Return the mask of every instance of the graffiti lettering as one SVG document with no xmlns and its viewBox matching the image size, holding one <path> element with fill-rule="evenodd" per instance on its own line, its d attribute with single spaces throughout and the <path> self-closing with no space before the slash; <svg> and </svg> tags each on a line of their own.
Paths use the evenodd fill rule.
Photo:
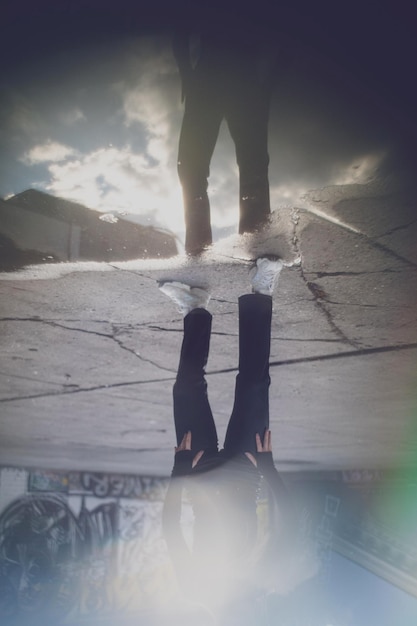
<svg viewBox="0 0 417 626">
<path fill-rule="evenodd" d="M 139 498 L 149 500 L 163 500 L 166 485 L 166 481 L 158 478 L 126 475 L 113 475 L 85 472 L 80 474 L 80 486 L 84 492 L 90 492 L 95 496 L 99 498 L 112 497 L 121 498 Z"/>
</svg>

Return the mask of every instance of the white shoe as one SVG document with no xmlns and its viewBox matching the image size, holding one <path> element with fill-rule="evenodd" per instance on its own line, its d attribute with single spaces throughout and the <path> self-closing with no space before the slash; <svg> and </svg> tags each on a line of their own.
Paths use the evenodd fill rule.
<svg viewBox="0 0 417 626">
<path fill-rule="evenodd" d="M 283 262 L 280 258 L 271 256 L 269 257 L 261 257 L 256 260 L 256 264 L 252 269 L 250 273 L 252 288 L 252 292 L 272 296 L 274 288 L 280 273 L 283 267 Z"/>
<path fill-rule="evenodd" d="M 202 308 L 206 309 L 211 295 L 204 289 L 197 287 L 192 287 L 186 284 L 174 281 L 170 282 L 159 283 L 159 290 L 174 301 L 178 308 L 179 312 L 185 316 L 192 310 L 198 308 Z"/>
</svg>

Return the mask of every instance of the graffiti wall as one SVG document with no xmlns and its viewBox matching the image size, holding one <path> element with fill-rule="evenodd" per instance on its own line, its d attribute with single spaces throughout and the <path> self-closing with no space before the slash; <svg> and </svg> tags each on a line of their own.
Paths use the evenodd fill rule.
<svg viewBox="0 0 417 626">
<path fill-rule="evenodd" d="M 111 615 L 113 611 L 130 613 L 169 601 L 170 594 L 175 592 L 175 582 L 161 534 L 161 510 L 167 483 L 165 479 L 146 477 L 75 472 L 64 473 L 39 470 L 34 471 L 2 467 L 0 471 L 0 623 L 5 626 L 37 623 L 37 615 L 45 623 L 73 623 L 78 616 Z"/>
<path fill-rule="evenodd" d="M 78 626 L 82 624 L 130 626 L 183 623 L 172 619 L 172 607 L 178 607 L 178 588 L 162 534 L 161 515 L 168 479 L 129 475 L 20 469 L 0 466 L 0 626 L 44 626 L 64 624 Z M 313 598 L 316 621 L 311 621 L 311 609 L 304 595 L 300 601 L 295 592 L 287 598 L 289 605 L 283 605 L 283 598 L 271 597 L 271 606 L 264 615 L 293 611 L 285 624 L 320 626 L 324 623 L 365 623 L 357 614 L 354 622 L 342 622 L 341 611 L 353 611 L 350 597 L 342 598 L 339 593 L 346 588 L 348 562 L 354 563 L 374 577 L 369 584 L 370 589 L 376 588 L 375 579 L 386 582 L 414 600 L 410 610 L 417 614 L 417 545 L 415 535 L 417 516 L 415 475 L 400 479 L 375 471 L 363 470 L 342 472 L 313 472 L 285 476 L 285 481 L 302 511 L 306 537 L 311 540 L 320 565 L 315 577 Z M 193 518 L 189 505 L 182 519 L 183 530 L 191 529 Z M 300 606 L 309 611 L 309 621 L 299 621 Z M 323 606 L 316 605 L 319 596 L 324 597 Z M 159 620 L 162 612 L 168 621 Z M 201 623 L 198 619 L 187 623 Z M 276 623 L 268 618 L 265 623 Z M 397 603 L 404 605 L 402 597 Z"/>
</svg>

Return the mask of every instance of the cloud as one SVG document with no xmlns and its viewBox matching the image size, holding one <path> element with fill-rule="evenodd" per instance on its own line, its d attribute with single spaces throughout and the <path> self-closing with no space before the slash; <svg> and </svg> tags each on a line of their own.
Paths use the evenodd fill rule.
<svg viewBox="0 0 417 626">
<path fill-rule="evenodd" d="M 76 150 L 63 144 L 50 140 L 43 144 L 38 145 L 25 152 L 21 160 L 28 165 L 33 165 L 43 163 L 64 161 L 76 154 Z"/>
<path fill-rule="evenodd" d="M 125 93 L 123 107 L 126 126 L 132 126 L 136 123 L 141 124 L 145 129 L 147 137 L 146 153 L 155 160 L 159 163 L 168 160 L 171 153 L 172 145 L 172 127 L 169 109 L 155 85 L 145 88 L 141 86 L 131 90 Z"/>
<path fill-rule="evenodd" d="M 46 187 L 49 192 L 84 204 L 89 207 L 105 212 L 117 211 L 126 213 L 148 223 L 150 214 L 156 223 L 174 231 L 182 230 L 181 220 L 182 214 L 180 190 L 176 178 L 176 174 L 163 165 L 159 167 L 149 167 L 146 155 L 133 152 L 130 145 L 121 148 L 113 147 L 105 147 L 63 162 L 50 164 L 48 168 L 50 180 Z"/>
<path fill-rule="evenodd" d="M 145 130 L 147 144 L 146 148 L 147 154 L 158 162 L 171 160 L 177 148 L 177 139 L 182 113 L 180 109 L 177 88 L 178 77 L 176 68 L 171 55 L 168 51 L 166 42 L 161 42 L 162 47 L 157 54 L 152 48 L 143 50 L 143 45 L 130 60 L 130 64 L 136 63 L 137 78 L 134 84 L 119 83 L 118 87 L 122 101 L 121 115 L 125 126 L 134 133 L 136 124 Z"/>
<path fill-rule="evenodd" d="M 86 118 L 80 107 L 76 106 L 71 109 L 60 114 L 60 119 L 64 125 L 71 126 L 75 125 L 77 122 L 86 120 Z"/>
</svg>

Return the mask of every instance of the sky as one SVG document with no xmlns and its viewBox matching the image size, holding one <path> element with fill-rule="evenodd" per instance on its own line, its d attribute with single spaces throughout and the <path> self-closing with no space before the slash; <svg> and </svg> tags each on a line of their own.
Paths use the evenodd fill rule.
<svg viewBox="0 0 417 626">
<path fill-rule="evenodd" d="M 183 239 L 184 229 L 181 192 L 176 169 L 178 141 L 183 111 L 179 77 L 170 47 L 172 27 L 188 18 L 192 4 L 183 1 L 143 3 L 86 0 L 82 2 L 40 0 L 34 5 L 22 0 L 5 4 L 4 34 L 1 44 L 1 100 L 0 197 L 8 198 L 30 187 L 83 204 L 92 209 L 168 229 Z M 340 13 L 322 3 L 317 14 L 298 11 L 303 4 L 297 1 L 291 13 L 277 13 L 265 2 L 248 4 L 247 15 L 237 3 L 211 3 L 210 19 L 224 19 L 231 29 L 252 18 L 275 34 L 284 52 L 284 63 L 276 78 L 270 117 L 269 141 L 271 200 L 273 211 L 282 206 L 302 206 L 305 192 L 330 185 L 365 183 L 389 169 L 402 168 L 411 162 L 406 143 L 417 128 L 414 117 L 411 80 L 408 75 L 414 49 L 406 16 L 381 9 L 377 19 L 364 3 L 360 12 Z M 238 215 L 238 174 L 231 137 L 223 124 L 212 162 L 209 183 L 214 239 L 236 232 Z"/>
</svg>

